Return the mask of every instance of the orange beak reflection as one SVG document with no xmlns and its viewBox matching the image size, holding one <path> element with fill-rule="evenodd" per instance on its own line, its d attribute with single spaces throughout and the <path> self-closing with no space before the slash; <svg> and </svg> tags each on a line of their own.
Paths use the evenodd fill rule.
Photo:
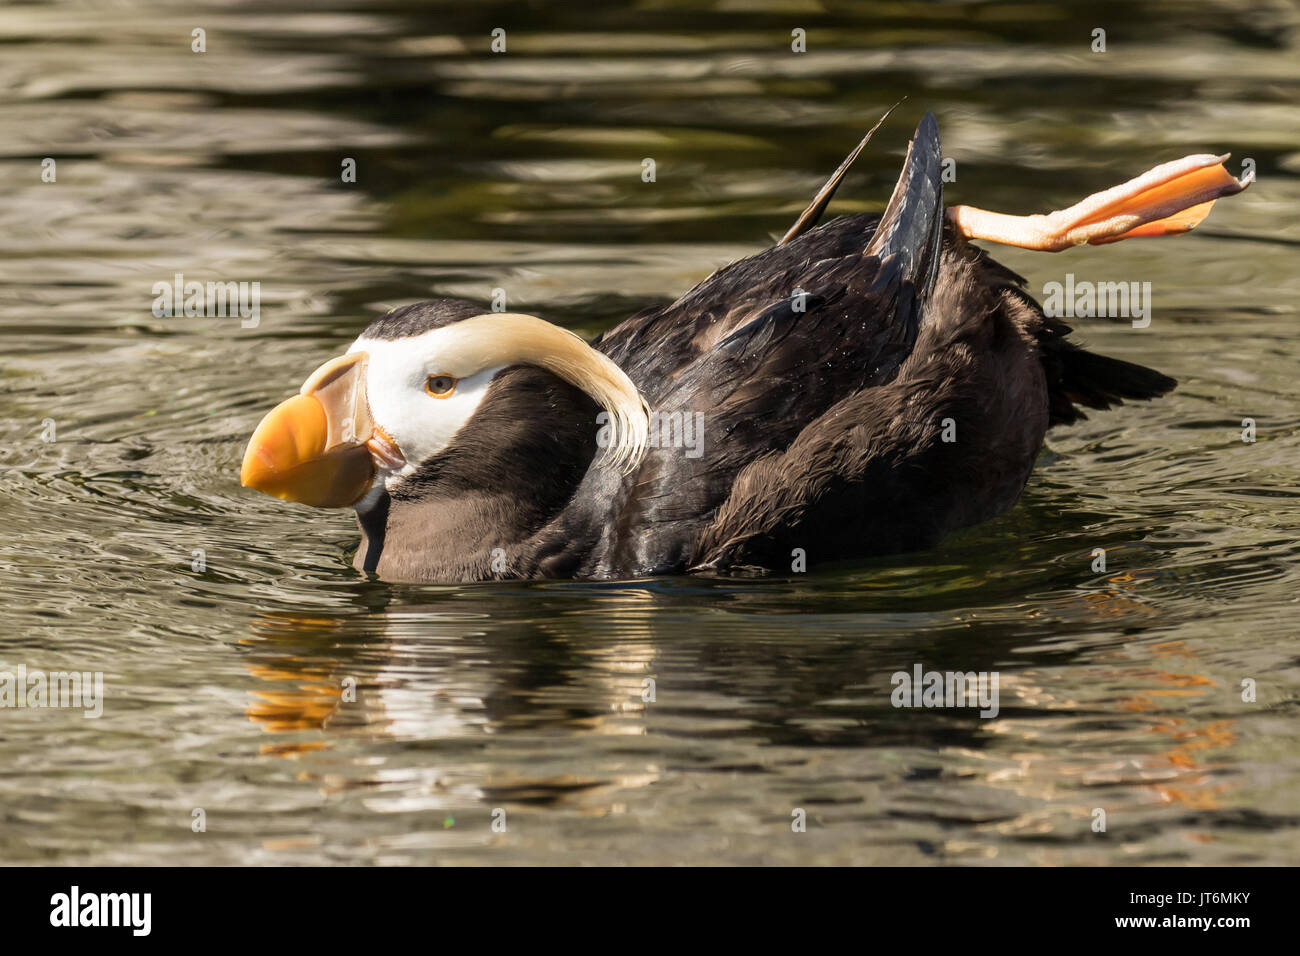
<svg viewBox="0 0 1300 956">
<path fill-rule="evenodd" d="M 346 507 L 359 501 L 369 489 L 377 471 L 367 444 L 374 432 L 365 390 L 366 353 L 354 353 L 326 362 L 309 377 L 298 394 L 272 409 L 256 428 L 248 444 L 241 467 L 241 484 L 273 496 L 317 507 Z"/>
</svg>

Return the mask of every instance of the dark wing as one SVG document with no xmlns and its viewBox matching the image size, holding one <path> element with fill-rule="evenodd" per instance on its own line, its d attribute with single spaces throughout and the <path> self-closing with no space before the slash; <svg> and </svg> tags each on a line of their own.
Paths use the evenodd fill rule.
<svg viewBox="0 0 1300 956">
<path fill-rule="evenodd" d="M 805 428 L 788 447 L 751 462 L 740 472 L 729 496 L 700 534 L 691 567 L 695 569 L 790 568 L 795 549 L 803 549 L 806 566 L 838 559 L 921 550 L 933 546 L 950 533 L 998 515 L 1014 504 L 1028 479 L 1048 426 L 1084 417 L 1077 405 L 1105 409 L 1126 400 L 1152 398 L 1173 388 L 1174 381 L 1151 369 L 1088 352 L 1064 339 L 1069 328 L 1048 317 L 1023 290 L 1023 279 L 951 234 L 914 349 L 891 382 L 850 395 Z"/>
<path fill-rule="evenodd" d="M 904 168 L 884 215 L 842 218 L 717 272 L 670 306 L 642 313 L 612 330 L 594 343 L 624 369 L 643 392 L 656 416 L 656 438 L 672 437 L 679 424 L 702 422 L 702 448 L 654 447 L 634 475 L 616 480 L 606 471 L 595 469 L 580 494 L 609 494 L 620 504 L 597 531 L 602 564 L 586 573 L 650 573 L 684 568 L 693 558 L 698 533 L 729 494 L 740 470 L 758 458 L 788 447 L 805 427 L 845 398 L 890 382 L 912 350 L 938 264 L 943 219 L 938 129 L 932 115 L 926 114 L 910 145 Z"/>
<path fill-rule="evenodd" d="M 777 245 L 785 245 L 816 225 L 835 194 L 844 177 L 857 157 L 870 141 L 873 135 L 898 105 L 896 104 L 884 113 L 879 121 L 872 127 L 831 176 L 780 241 Z"/>
</svg>

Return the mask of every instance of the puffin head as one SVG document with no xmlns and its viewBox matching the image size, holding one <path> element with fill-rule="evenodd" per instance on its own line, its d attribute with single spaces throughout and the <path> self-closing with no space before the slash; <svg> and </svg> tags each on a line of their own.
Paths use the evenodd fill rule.
<svg viewBox="0 0 1300 956">
<path fill-rule="evenodd" d="M 506 440 L 506 432 L 547 434 L 556 389 L 577 390 L 604 412 L 604 461 L 627 470 L 643 456 L 648 438 L 649 410 L 634 384 L 614 362 L 568 330 L 527 314 L 482 312 L 478 306 L 461 300 L 433 300 L 397 309 L 371 323 L 344 354 L 325 363 L 308 376 L 297 394 L 272 409 L 255 429 L 242 460 L 241 484 L 279 498 L 325 508 L 355 506 L 361 511 L 385 493 L 399 493 L 403 485 L 418 483 L 454 452 L 486 447 L 495 434 Z M 531 371 L 534 387 L 507 387 L 522 367 Z M 468 441 L 478 422 L 485 434 Z M 590 420 L 591 436 L 600 429 L 595 415 Z"/>
</svg>

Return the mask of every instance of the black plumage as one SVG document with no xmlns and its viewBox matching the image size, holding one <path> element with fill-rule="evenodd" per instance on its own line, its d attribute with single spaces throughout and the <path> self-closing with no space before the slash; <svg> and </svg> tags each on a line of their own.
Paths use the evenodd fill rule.
<svg viewBox="0 0 1300 956">
<path fill-rule="evenodd" d="M 1069 327 L 1044 315 L 1018 277 L 944 225 L 937 128 L 929 115 L 918 129 L 894 195 L 883 214 L 846 216 L 812 229 L 846 163 L 782 243 L 719 270 L 670 305 L 648 309 L 614 327 L 591 343 L 623 368 L 658 416 L 703 414 L 703 453 L 693 458 L 680 447 L 652 447 L 632 474 L 605 465 L 595 442 L 597 407 L 584 393 L 541 369 L 518 366 L 500 372 L 474 416 L 445 450 L 362 514 L 358 567 L 404 580 L 454 580 L 502 577 L 625 577 L 707 570 L 790 569 L 793 549 L 804 549 L 809 564 L 928 548 L 952 531 L 996 516 L 1016 503 L 1049 427 L 1082 418 L 1080 407 L 1099 408 L 1167 393 L 1176 383 L 1151 369 L 1086 352 L 1068 341 Z M 397 339 L 482 312 L 471 303 L 441 300 L 406 307 L 372 323 L 367 336 Z"/>
</svg>

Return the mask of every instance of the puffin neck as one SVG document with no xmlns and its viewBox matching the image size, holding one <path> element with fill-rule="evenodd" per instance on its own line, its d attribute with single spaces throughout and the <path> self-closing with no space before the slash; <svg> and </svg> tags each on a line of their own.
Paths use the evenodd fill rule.
<svg viewBox="0 0 1300 956">
<path fill-rule="evenodd" d="M 357 566 L 385 573 L 385 567 L 427 564 L 430 553 L 443 554 L 456 565 L 432 570 L 455 577 L 493 577 L 527 573 L 526 542 L 569 504 L 597 454 L 598 407 L 586 394 L 546 371 L 517 365 L 499 372 L 481 406 L 446 448 L 411 474 L 391 483 L 378 506 L 358 516 L 365 537 Z"/>
</svg>

